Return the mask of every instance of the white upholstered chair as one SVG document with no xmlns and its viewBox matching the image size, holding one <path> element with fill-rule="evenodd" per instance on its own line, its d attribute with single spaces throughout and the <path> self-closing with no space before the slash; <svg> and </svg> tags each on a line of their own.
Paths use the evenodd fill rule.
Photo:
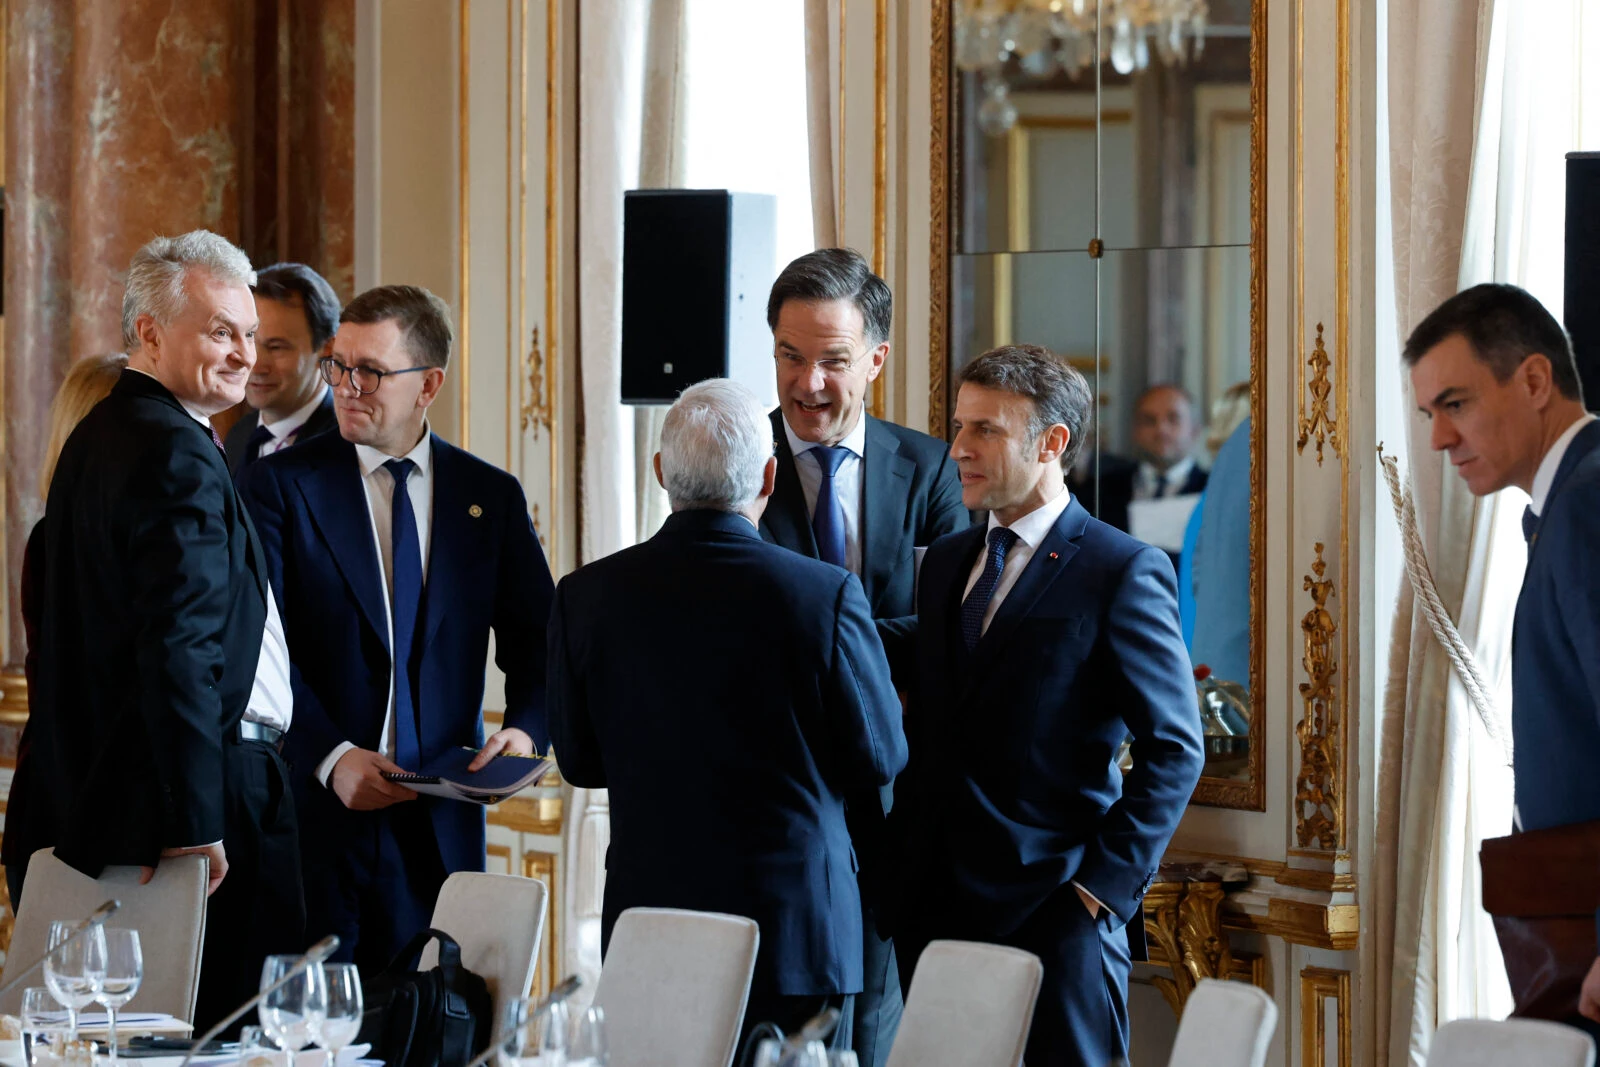
<svg viewBox="0 0 1600 1067">
<path fill-rule="evenodd" d="M 548 889 L 542 881 L 512 875 L 459 871 L 449 876 L 442 887 L 432 915 L 431 926 L 451 936 L 460 946 L 464 968 L 484 978 L 494 1001 L 494 1027 L 503 1025 L 506 1005 L 529 994 L 547 919 Z M 422 952 L 418 968 L 425 971 L 437 965 L 437 942 L 430 942 Z"/>
<path fill-rule="evenodd" d="M 1021 1061 L 1042 979 L 1043 967 L 1037 956 L 1015 948 L 959 941 L 933 941 L 926 947 L 917 962 L 901 1022 L 889 1056 L 888 1067 L 1015 1067 Z"/>
<path fill-rule="evenodd" d="M 1258 987 L 1240 982 L 1205 979 L 1199 981 L 1185 1004 L 1168 1067 L 1263 1067 L 1277 1020 L 1277 1008 L 1271 997 Z"/>
<path fill-rule="evenodd" d="M 593 1001 L 604 1009 L 611 1062 L 618 1064 L 649 1064 L 653 1067 L 728 1067 L 735 1055 L 759 944 L 758 924 L 746 917 L 668 909 L 635 908 L 623 912 L 614 927 Z"/>
<path fill-rule="evenodd" d="M 1446 1023 L 1435 1034 L 1427 1060 L 1429 1067 L 1522 1067 L 1536 1064 L 1540 1067 L 1593 1067 L 1596 1060 L 1593 1040 L 1584 1032 L 1558 1023 L 1524 1019 L 1510 1019 L 1502 1021 L 1480 1020 L 1458 1020 Z"/>
<path fill-rule="evenodd" d="M 123 1010 L 169 1014 L 187 1022 L 194 1017 L 205 925 L 208 860 L 195 854 L 161 860 L 149 885 L 138 885 L 141 869 L 135 866 L 107 867 L 99 879 L 92 879 L 55 858 L 51 849 L 35 852 L 28 865 L 23 895 L 0 980 L 9 979 L 15 970 L 40 957 L 47 949 L 50 922 L 81 919 L 108 899 L 119 899 L 123 907 L 108 920 L 107 926 L 131 928 L 139 932 L 144 974 L 139 991 Z M 22 986 L 0 999 L 0 1012 L 16 1014 L 20 1007 Z M 29 977 L 25 985 L 44 985 L 42 970 Z"/>
</svg>

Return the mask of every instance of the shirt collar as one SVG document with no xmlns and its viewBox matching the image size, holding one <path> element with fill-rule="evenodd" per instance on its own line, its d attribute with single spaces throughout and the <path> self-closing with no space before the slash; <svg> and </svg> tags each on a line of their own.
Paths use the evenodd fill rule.
<svg viewBox="0 0 1600 1067">
<path fill-rule="evenodd" d="M 418 473 L 425 476 L 429 470 L 431 459 L 431 431 L 429 424 L 425 421 L 421 439 L 415 447 L 402 458 L 411 460 L 416 465 Z M 388 462 L 395 458 L 368 445 L 357 444 L 355 446 L 363 477 L 369 476 Z"/>
<path fill-rule="evenodd" d="M 861 411 L 853 428 L 837 446 L 845 448 L 859 458 L 864 458 L 865 432 L 867 417 L 865 411 Z M 789 425 L 786 416 L 779 415 L 792 455 L 797 456 L 817 446 L 814 442 L 805 441 L 797 436 Z"/>
<path fill-rule="evenodd" d="M 209 417 L 199 413 L 174 395 L 174 400 L 176 400 L 186 413 L 211 431 L 213 427 Z M 142 374 L 164 385 L 156 376 L 140 368 L 129 366 L 126 369 Z"/>
<path fill-rule="evenodd" d="M 262 417 L 260 424 L 278 440 L 283 440 L 303 426 L 328 396 L 330 390 L 325 384 L 323 390 L 304 406 L 286 417 L 269 424 Z"/>
<path fill-rule="evenodd" d="M 1009 529 L 1032 550 L 1037 548 L 1055 525 L 1071 502 L 1071 492 L 1064 487 L 1062 491 L 1054 498 L 1010 524 Z M 988 522 L 989 532 L 1001 525 L 995 513 L 991 511 Z"/>
<path fill-rule="evenodd" d="M 1535 515 L 1541 515 L 1561 462 L 1576 435 L 1591 422 L 1596 421 L 1596 416 L 1586 413 L 1571 424 L 1553 444 L 1541 460 L 1531 487 L 1531 509 Z"/>
<path fill-rule="evenodd" d="M 1141 462 L 1141 476 L 1157 485 L 1164 487 L 1180 487 L 1187 479 L 1195 464 L 1194 458 L 1186 456 L 1163 472 L 1148 462 Z"/>
</svg>

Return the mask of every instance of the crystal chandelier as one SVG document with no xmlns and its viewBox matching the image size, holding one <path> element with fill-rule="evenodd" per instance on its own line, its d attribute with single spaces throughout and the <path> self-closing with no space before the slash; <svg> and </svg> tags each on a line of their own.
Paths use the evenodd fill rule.
<svg viewBox="0 0 1600 1067">
<path fill-rule="evenodd" d="M 1017 120 L 1005 78 L 1006 64 L 1014 57 L 1022 74 L 1032 79 L 1046 79 L 1059 70 L 1072 79 L 1097 62 L 1108 61 L 1123 76 L 1148 67 L 1152 50 L 1164 64 L 1181 66 L 1202 54 L 1208 11 L 1206 0 L 955 0 L 954 56 L 957 69 L 982 75 L 985 96 L 977 117 L 981 128 L 994 136 L 1006 132 Z"/>
</svg>

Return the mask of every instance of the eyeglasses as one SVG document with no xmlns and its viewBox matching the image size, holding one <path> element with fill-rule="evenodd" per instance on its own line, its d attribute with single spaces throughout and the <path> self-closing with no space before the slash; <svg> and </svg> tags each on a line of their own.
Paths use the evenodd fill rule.
<svg viewBox="0 0 1600 1067">
<path fill-rule="evenodd" d="M 365 366 L 349 367 L 330 356 L 318 360 L 321 377 L 329 386 L 338 387 L 343 383 L 347 375 L 358 394 L 364 396 L 374 393 L 386 377 L 430 370 L 429 366 L 420 366 L 388 371 Z"/>
<path fill-rule="evenodd" d="M 836 358 L 825 358 L 814 362 L 797 353 L 789 351 L 780 351 L 775 353 L 775 360 L 781 369 L 799 375 L 803 375 L 813 368 L 821 372 L 825 378 L 836 380 L 846 377 L 862 360 L 858 357 L 846 359 Z"/>
</svg>

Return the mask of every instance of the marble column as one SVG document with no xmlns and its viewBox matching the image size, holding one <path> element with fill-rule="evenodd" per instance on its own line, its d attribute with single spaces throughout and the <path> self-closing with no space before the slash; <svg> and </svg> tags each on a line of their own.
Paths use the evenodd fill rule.
<svg viewBox="0 0 1600 1067">
<path fill-rule="evenodd" d="M 4 459 L 5 497 L 4 547 L 5 569 L 4 664 L 20 665 L 26 643 L 20 622 L 18 577 L 27 536 L 44 509 L 38 479 L 48 427 L 48 406 L 69 362 L 70 319 L 69 221 L 72 145 L 62 133 L 72 128 L 72 50 L 74 13 L 72 0 L 10 0 L 6 27 L 5 232 L 3 411 L 0 438 Z M 26 691 L 5 677 L 0 715 L 26 714 Z"/>
<path fill-rule="evenodd" d="M 133 253 L 152 236 L 206 228 L 237 239 L 239 224 L 238 146 L 246 117 L 241 95 L 247 5 L 225 0 L 77 0 L 73 52 L 73 184 L 70 247 L 72 298 L 71 355 L 122 349 L 120 314 L 124 272 Z"/>
</svg>

